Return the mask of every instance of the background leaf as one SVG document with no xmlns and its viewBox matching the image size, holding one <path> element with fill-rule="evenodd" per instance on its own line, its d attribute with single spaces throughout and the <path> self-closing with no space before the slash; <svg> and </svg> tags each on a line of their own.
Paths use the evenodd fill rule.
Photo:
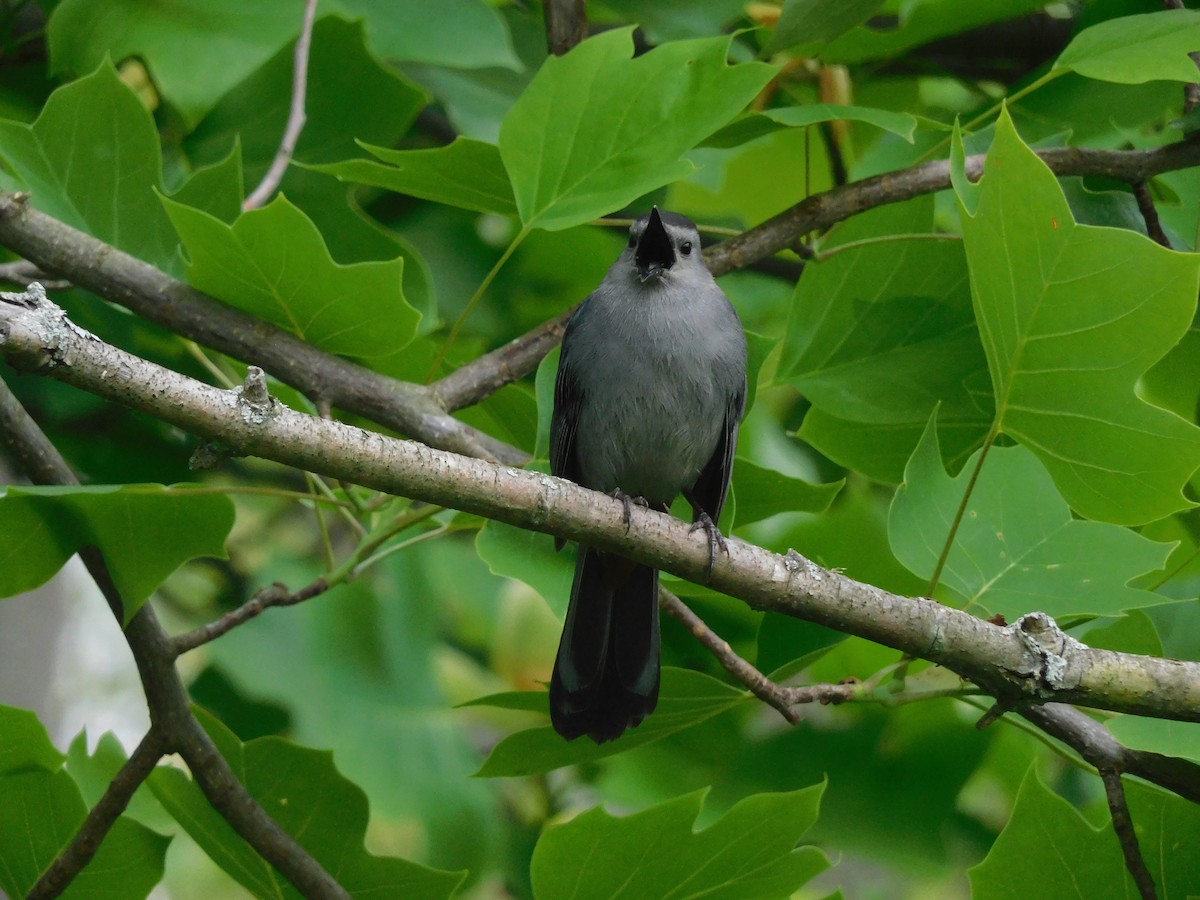
<svg viewBox="0 0 1200 900">
<path fill-rule="evenodd" d="M 1200 44 L 1200 10 L 1171 9 L 1102 22 L 1081 32 L 1059 56 L 1054 65 L 1055 70 L 1070 70 L 1089 78 L 1131 84 L 1160 79 L 1188 82 L 1200 82 L 1200 72 L 1188 54 Z"/>
<path fill-rule="evenodd" d="M 1007 115 L 1001 118 L 983 177 L 978 186 L 956 181 L 976 312 L 996 398 L 997 428 L 1036 452 L 1070 506 L 1088 517 L 1137 525 L 1188 506 L 1179 489 L 1200 463 L 1200 430 L 1173 414 L 1144 402 L 1133 392 L 1136 379 L 1183 337 L 1194 312 L 1200 274 L 1200 257 L 1168 251 L 1141 236 L 1122 231 L 1075 224 L 1053 174 L 1019 139 Z"/>
</svg>

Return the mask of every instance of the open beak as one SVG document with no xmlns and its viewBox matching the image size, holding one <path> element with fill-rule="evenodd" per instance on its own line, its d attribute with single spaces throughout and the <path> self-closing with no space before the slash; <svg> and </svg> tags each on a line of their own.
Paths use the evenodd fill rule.
<svg viewBox="0 0 1200 900">
<path fill-rule="evenodd" d="M 635 262 L 640 278 L 643 283 L 654 277 L 659 277 L 674 264 L 676 258 L 674 249 L 669 236 L 661 219 L 658 209 L 654 206 L 647 225 L 638 243 L 635 256 Z"/>
</svg>

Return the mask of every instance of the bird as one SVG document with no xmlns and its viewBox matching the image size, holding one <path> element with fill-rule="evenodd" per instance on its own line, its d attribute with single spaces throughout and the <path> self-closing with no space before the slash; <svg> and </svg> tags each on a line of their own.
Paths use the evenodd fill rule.
<svg viewBox="0 0 1200 900">
<path fill-rule="evenodd" d="M 709 573 L 724 540 L 716 526 L 727 496 L 747 393 L 747 343 L 738 314 L 703 262 L 699 230 L 687 216 L 655 208 L 632 223 L 627 245 L 597 288 L 576 309 L 565 328 L 555 385 L 550 442 L 551 473 L 624 501 L 626 526 L 634 503 L 666 513 L 681 493 L 693 508 L 693 528 L 707 531 L 710 554 Z M 599 745 L 641 723 L 657 706 L 660 681 L 659 583 L 658 570 L 582 544 L 578 553 L 567 614 L 550 681 L 549 700 L 552 727 L 567 741 L 586 734 Z"/>
</svg>

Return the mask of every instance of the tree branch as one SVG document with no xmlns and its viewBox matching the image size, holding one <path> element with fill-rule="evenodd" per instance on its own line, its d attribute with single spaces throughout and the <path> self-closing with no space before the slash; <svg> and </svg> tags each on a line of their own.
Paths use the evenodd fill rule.
<svg viewBox="0 0 1200 900">
<path fill-rule="evenodd" d="M 437 405 L 426 388 L 392 379 L 314 347 L 281 328 L 229 306 L 174 279 L 154 267 L 30 207 L 24 194 L 0 194 L 0 243 L 44 269 L 53 272 L 180 335 L 238 359 L 258 365 L 315 400 L 323 400 L 434 446 L 510 462 L 523 462 L 527 455 L 454 419 Z"/>
<path fill-rule="evenodd" d="M 1157 891 L 1152 877 L 1142 856 L 1125 795 L 1120 772 L 1109 767 L 1099 771 L 1104 784 L 1114 830 L 1118 837 L 1127 868 L 1135 883 L 1143 900 L 1157 900 Z"/>
<path fill-rule="evenodd" d="M 588 25 L 586 10 L 586 0 L 545 0 L 544 11 L 548 51 L 557 56 L 562 56 L 587 37 Z"/>
<path fill-rule="evenodd" d="M 305 104 L 309 57 L 317 0 L 306 0 L 301 31 L 298 37 L 294 53 L 293 85 L 288 118 L 280 146 L 267 172 L 258 186 L 243 202 L 243 210 L 256 209 L 264 203 L 278 187 L 290 163 L 306 121 Z"/>
<path fill-rule="evenodd" d="M 704 584 L 709 562 L 707 544 L 677 518 L 635 507 L 627 528 L 622 503 L 563 480 L 458 455 L 299 413 L 273 401 L 254 404 L 240 392 L 219 390 L 140 359 L 79 330 L 48 300 L 21 295 L 30 306 L 0 302 L 0 346 L 11 364 L 20 370 L 45 374 L 152 415 L 203 438 L 222 440 L 240 454 L 259 456 L 387 492 L 461 510 L 584 543 Z M 1015 705 L 1060 701 L 1130 713 L 1189 721 L 1200 721 L 1200 664 L 1089 648 L 1062 632 L 1050 617 L 1035 612 L 1004 628 L 925 598 L 901 597 L 821 568 L 792 551 L 784 557 L 732 538 L 728 554 L 718 555 L 711 586 L 749 604 L 822 624 L 935 662 Z"/>
</svg>

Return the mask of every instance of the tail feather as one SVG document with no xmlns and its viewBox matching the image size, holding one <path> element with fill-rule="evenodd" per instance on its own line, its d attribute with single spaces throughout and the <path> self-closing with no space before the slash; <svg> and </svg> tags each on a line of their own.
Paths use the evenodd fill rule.
<svg viewBox="0 0 1200 900">
<path fill-rule="evenodd" d="M 551 718 L 554 729 L 568 741 L 587 733 L 597 744 L 617 738 L 628 728 L 637 725 L 656 708 L 660 676 L 660 648 L 657 570 L 581 546 L 568 611 L 550 685 Z"/>
</svg>

